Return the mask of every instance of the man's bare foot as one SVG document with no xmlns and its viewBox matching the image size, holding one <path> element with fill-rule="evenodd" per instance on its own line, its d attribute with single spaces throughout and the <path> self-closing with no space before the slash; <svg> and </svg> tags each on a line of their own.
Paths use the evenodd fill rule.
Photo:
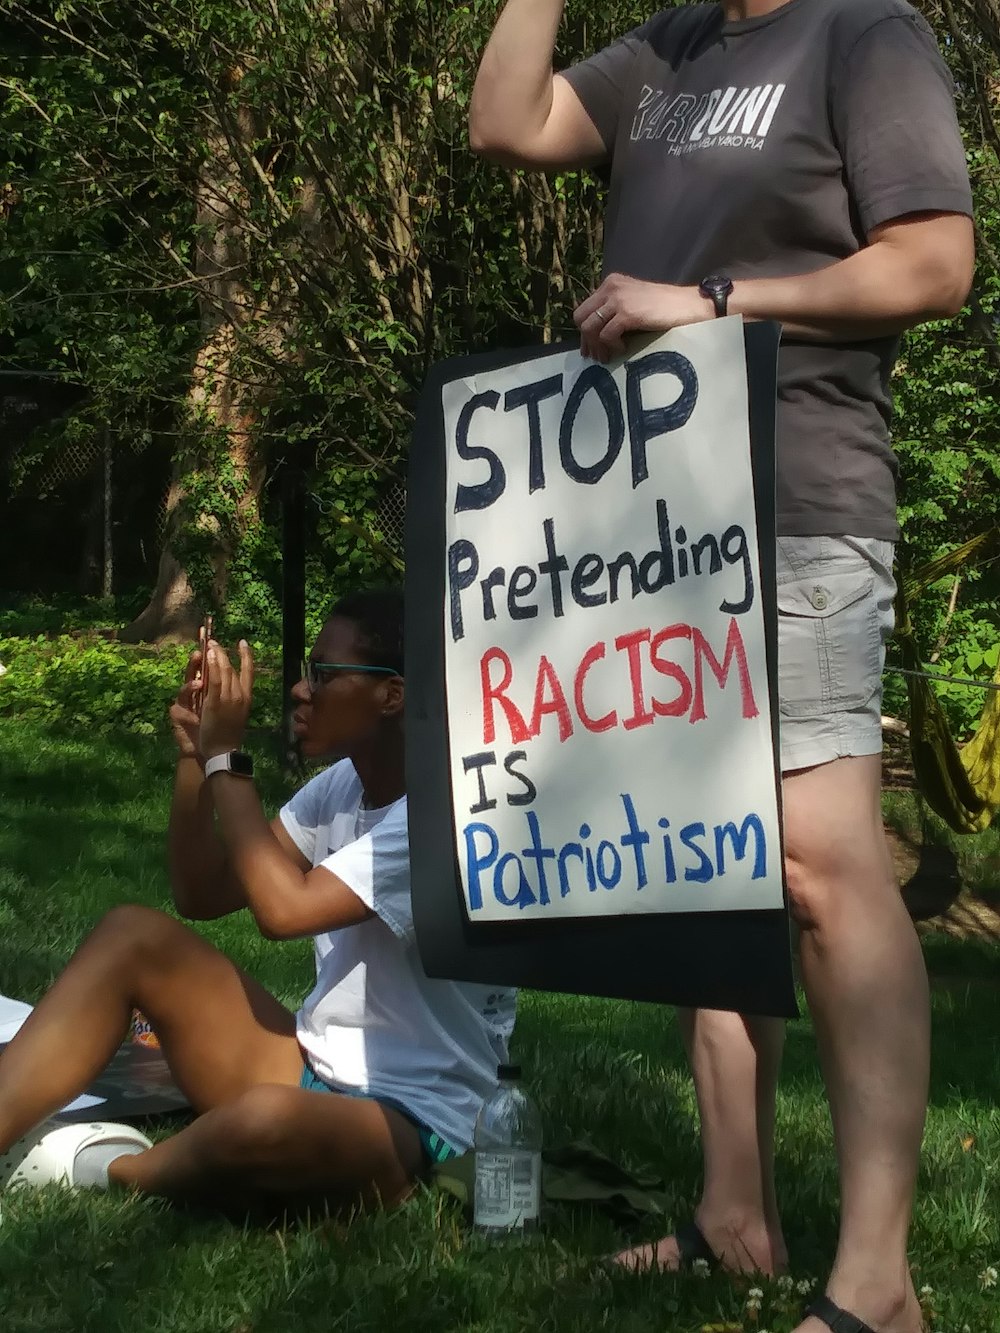
<svg viewBox="0 0 1000 1333">
<path fill-rule="evenodd" d="M 787 1267 L 787 1252 L 782 1235 L 772 1236 L 764 1223 L 734 1225 L 714 1223 L 696 1212 L 695 1221 L 721 1268 L 738 1273 L 760 1273 L 769 1277 L 784 1272 Z M 669 1235 L 655 1242 L 624 1250 L 614 1256 L 613 1262 L 628 1271 L 639 1273 L 657 1269 L 661 1271 L 678 1271 L 690 1262 L 682 1256 L 676 1235 Z"/>
<path fill-rule="evenodd" d="M 887 1287 L 884 1278 L 863 1284 L 850 1284 L 832 1279 L 827 1289 L 828 1296 L 836 1305 L 865 1323 L 876 1333 L 921 1333 L 925 1326 L 918 1299 L 909 1279 L 894 1291 Z M 831 1333 L 828 1323 L 815 1316 L 809 1316 L 796 1328 L 795 1333 Z"/>
</svg>

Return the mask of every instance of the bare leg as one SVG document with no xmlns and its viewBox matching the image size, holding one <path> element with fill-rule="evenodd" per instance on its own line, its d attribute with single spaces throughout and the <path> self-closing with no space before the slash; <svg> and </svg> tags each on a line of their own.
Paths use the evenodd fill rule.
<svg viewBox="0 0 1000 1333">
<path fill-rule="evenodd" d="M 298 1086 L 302 1068 L 293 1015 L 220 952 L 187 927 L 164 914 L 141 907 L 121 907 L 109 913 L 87 939 L 0 1059 L 0 1151 L 83 1089 L 108 1062 L 125 1034 L 133 1005 L 141 1008 L 153 1025 L 175 1078 L 201 1116 L 191 1126 L 146 1152 L 113 1160 L 108 1175 L 113 1183 L 171 1197 L 209 1199 L 224 1206 L 284 1200 L 339 1206 L 346 1202 L 395 1202 L 404 1196 L 423 1165 L 417 1130 L 405 1117 L 370 1100 L 303 1091 Z"/>
<path fill-rule="evenodd" d="M 841 1181 L 841 1222 L 837 1254 L 827 1290 L 832 1299 L 883 1333 L 918 1333 L 922 1320 L 907 1265 L 907 1239 L 926 1108 L 929 1059 L 929 1010 L 926 974 L 917 938 L 896 886 L 880 815 L 880 756 L 843 759 L 785 778 L 785 808 L 789 887 L 800 927 L 803 975 L 816 1030 L 831 1110 Z M 802 1327 L 803 1333 L 822 1333 L 826 1326 L 811 1318 Z"/>
<path fill-rule="evenodd" d="M 906 1261 L 907 1236 L 926 1106 L 929 1056 L 929 1014 L 926 975 L 916 936 L 897 889 L 884 837 L 880 805 L 880 756 L 841 759 L 784 777 L 786 863 L 793 910 L 801 929 L 802 967 L 830 1101 L 841 1180 L 841 1226 L 837 1254 L 827 1290 L 832 1299 L 883 1333 L 919 1333 L 921 1317 Z M 754 1256 L 764 1272 L 767 1255 L 755 1247 L 753 1213 L 744 1211 L 757 1179 L 761 1187 L 761 1213 L 772 1242 L 772 1268 L 785 1258 L 779 1231 L 771 1231 L 773 1092 L 777 1048 L 741 1035 L 736 1016 L 697 1014 L 691 1048 L 706 1155 L 705 1192 L 695 1216 L 709 1240 L 734 1267 L 741 1252 Z M 661 1253 L 664 1266 L 676 1265 L 676 1245 L 671 1239 L 619 1257 L 631 1266 L 642 1266 Z M 745 1112 L 756 1106 L 757 1163 L 754 1167 L 750 1118 Z M 826 1326 L 810 1318 L 799 1333 L 824 1333 Z M 740 1232 L 741 1207 L 751 1230 Z M 750 1079 L 755 1057 L 759 1076 Z"/>
<path fill-rule="evenodd" d="M 111 1166 L 108 1177 L 116 1184 L 175 1199 L 225 1201 L 238 1206 L 260 1201 L 335 1209 L 359 1203 L 393 1205 L 407 1196 L 423 1166 L 422 1150 L 416 1128 L 404 1116 L 369 1099 L 358 1099 L 279 1085 L 259 1085 L 235 1100 L 207 1112 L 190 1126 L 143 1154 L 119 1157 Z"/>
<path fill-rule="evenodd" d="M 126 1033 L 133 1005 L 140 1007 L 153 1023 L 176 1081 L 198 1111 L 232 1099 L 261 1081 L 297 1083 L 302 1067 L 291 1013 L 200 936 L 175 920 L 151 909 L 128 905 L 111 911 L 89 936 L 0 1058 L 0 1151 L 84 1089 L 107 1064 Z"/>
<path fill-rule="evenodd" d="M 784 1040 L 783 1021 L 708 1011 L 691 1011 L 681 1016 L 689 1035 L 686 1042 L 698 1096 L 705 1170 L 703 1192 L 694 1218 L 711 1246 L 728 1267 L 772 1273 L 781 1270 L 788 1264 L 774 1185 L 775 1098 Z"/>
<path fill-rule="evenodd" d="M 698 1096 L 704 1164 L 704 1186 L 694 1218 L 709 1244 L 725 1266 L 737 1271 L 777 1272 L 788 1264 L 773 1180 L 775 1094 L 782 1053 L 784 1026 L 780 1020 L 745 1017 L 729 1012 L 681 1010 L 679 1016 Z M 658 1242 L 622 1252 L 617 1259 L 624 1266 L 638 1271 L 654 1265 L 668 1270 L 678 1268 L 681 1258 L 673 1235 Z"/>
</svg>

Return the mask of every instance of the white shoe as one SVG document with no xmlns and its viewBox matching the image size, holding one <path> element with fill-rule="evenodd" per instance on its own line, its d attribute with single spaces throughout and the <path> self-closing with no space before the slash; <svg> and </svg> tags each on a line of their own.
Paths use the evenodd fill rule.
<svg viewBox="0 0 1000 1333">
<path fill-rule="evenodd" d="M 0 1191 L 19 1186 L 43 1186 L 55 1182 L 75 1187 L 74 1168 L 78 1154 L 85 1148 L 100 1144 L 122 1144 L 124 1149 L 149 1149 L 153 1144 L 144 1134 L 128 1125 L 108 1122 L 70 1123 L 47 1120 L 12 1145 L 6 1153 L 0 1156 Z"/>
</svg>

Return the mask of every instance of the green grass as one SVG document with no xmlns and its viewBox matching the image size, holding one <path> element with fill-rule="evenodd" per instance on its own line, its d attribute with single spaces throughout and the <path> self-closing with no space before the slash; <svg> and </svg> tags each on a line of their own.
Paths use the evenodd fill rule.
<svg viewBox="0 0 1000 1333">
<path fill-rule="evenodd" d="M 793 1327 L 803 1298 L 779 1284 L 672 1276 L 607 1278 L 588 1261 L 622 1243 L 664 1228 L 624 1235 L 598 1212 L 550 1207 L 543 1237 L 527 1246 L 490 1248 L 470 1234 L 456 1204 L 428 1191 L 397 1214 L 283 1229 L 243 1228 L 151 1202 L 52 1190 L 4 1198 L 0 1243 L 0 1332 L 10 1333 L 329 1333 L 333 1330 L 480 1333 L 587 1333 L 606 1328 L 621 1333 L 691 1333 L 709 1326 L 783 1333 Z M 42 727 L 2 720 L 0 729 L 0 991 L 35 999 L 102 911 L 123 899 L 166 905 L 163 839 L 172 759 L 162 739 L 85 739 L 54 736 Z M 946 968 L 953 982 L 934 997 L 935 1050 L 930 1113 L 912 1251 L 919 1286 L 926 1285 L 929 1330 L 992 1333 L 1000 1327 L 1000 1295 L 981 1286 L 980 1275 L 1000 1260 L 1000 1135 L 998 1046 L 1000 946 L 949 941 Z M 670 1217 L 687 1215 L 696 1195 L 699 1165 L 693 1097 L 672 1012 L 651 1006 L 526 993 L 515 1043 L 545 1114 L 548 1143 L 584 1138 L 629 1163 L 663 1170 Z M 807 1018 L 791 1025 L 779 1103 L 779 1181 L 796 1282 L 822 1277 L 835 1242 L 836 1181 L 827 1114 Z M 308 946 L 263 944 L 245 919 L 233 918 L 204 931 L 287 1002 L 297 1002 L 311 980 Z M 272 806 L 285 788 L 278 770 L 267 766 L 261 783 Z M 764 1290 L 760 1314 L 745 1307 L 752 1286 Z"/>
</svg>

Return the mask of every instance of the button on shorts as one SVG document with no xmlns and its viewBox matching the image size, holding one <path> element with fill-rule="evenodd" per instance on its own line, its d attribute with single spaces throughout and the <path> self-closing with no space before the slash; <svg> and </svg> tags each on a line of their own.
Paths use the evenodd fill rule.
<svg viewBox="0 0 1000 1333">
<path fill-rule="evenodd" d="M 894 627 L 893 543 L 872 538 L 811 536 L 777 538 L 777 566 L 779 721 L 782 772 L 787 772 L 828 762 L 840 757 L 879 754 L 882 748 L 881 714 L 882 680 L 886 645 Z"/>
</svg>

